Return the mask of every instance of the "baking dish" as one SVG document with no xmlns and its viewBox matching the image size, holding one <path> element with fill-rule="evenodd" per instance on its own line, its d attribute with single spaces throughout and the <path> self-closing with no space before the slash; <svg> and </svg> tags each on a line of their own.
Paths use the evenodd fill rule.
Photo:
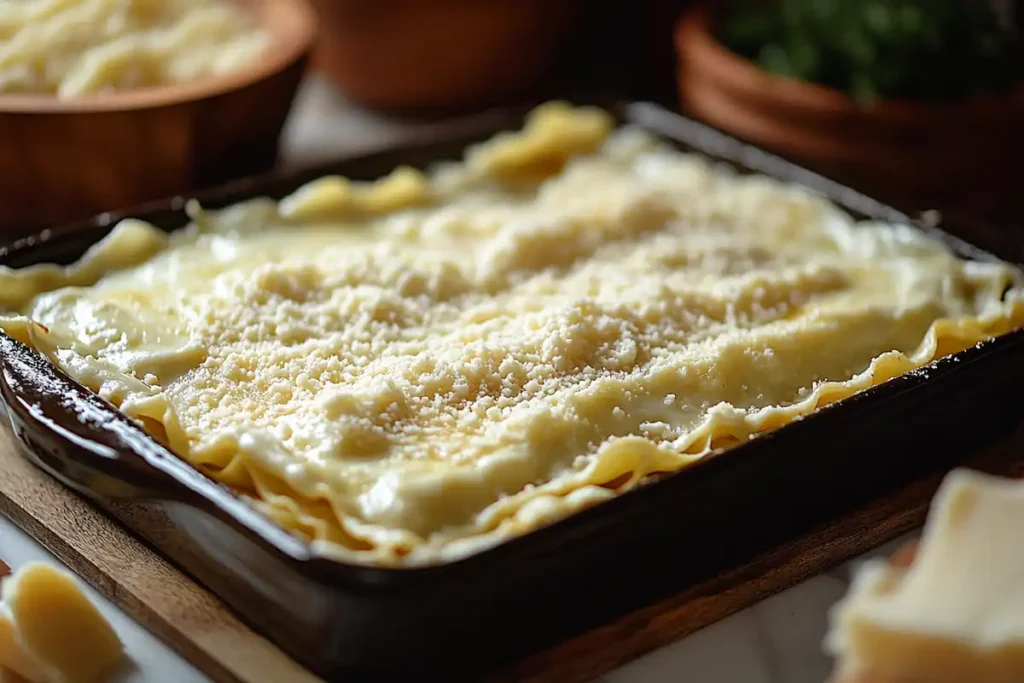
<svg viewBox="0 0 1024 683">
<path fill-rule="evenodd" d="M 517 657 L 716 574 L 917 477 L 950 466 L 972 447 L 992 438 L 1016 416 L 1011 391 L 1024 374 L 1023 331 L 983 343 L 840 402 L 788 426 L 537 531 L 456 562 L 424 568 L 373 568 L 314 557 L 303 542 L 274 525 L 235 495 L 181 461 L 103 401 L 71 381 L 40 356 L 0 333 L 3 379 L 0 385 L 15 432 L 37 464 L 103 506 L 118 509 L 117 501 L 143 501 L 164 513 L 188 543 L 172 543 L 123 515 L 119 516 L 284 650 L 324 678 L 398 678 L 434 674 L 449 680 L 486 674 Z M 734 167 L 810 186 L 858 216 L 910 223 L 908 216 L 697 124 L 645 103 L 613 106 L 616 116 Z M 362 157 L 305 172 L 247 180 L 199 196 L 206 206 L 223 206 L 257 195 L 280 197 L 312 178 L 331 172 L 369 180 L 402 163 L 415 166 L 459 155 L 466 145 L 523 124 L 523 112 L 496 112 L 458 127 L 443 139 Z M 0 263 L 13 266 L 74 260 L 129 213 L 170 231 L 187 223 L 183 198 L 37 235 L 0 252 Z M 918 228 L 935 233 L 964 257 L 1020 261 L 1014 244 L 979 233 L 977 238 L 993 255 L 917 220 Z"/>
</svg>

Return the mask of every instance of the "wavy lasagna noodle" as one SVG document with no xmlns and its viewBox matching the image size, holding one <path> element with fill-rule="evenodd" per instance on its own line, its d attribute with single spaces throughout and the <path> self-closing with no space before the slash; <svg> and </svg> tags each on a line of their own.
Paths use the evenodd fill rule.
<svg viewBox="0 0 1024 683">
<path fill-rule="evenodd" d="M 1007 264 L 962 261 L 942 244 L 909 227 L 854 221 L 828 202 L 806 191 L 761 177 L 735 176 L 628 127 L 615 131 L 603 112 L 554 104 L 536 110 L 525 129 L 470 149 L 464 161 L 421 172 L 404 168 L 372 185 L 326 177 L 278 203 L 258 199 L 214 213 L 193 208 L 194 225 L 169 237 L 140 221 L 124 221 L 77 264 L 0 271 L 1 325 L 133 418 L 192 464 L 245 495 L 275 521 L 309 539 L 320 553 L 381 565 L 436 563 L 463 556 L 640 485 L 651 473 L 672 472 L 852 394 L 1024 324 L 1021 275 Z"/>
<path fill-rule="evenodd" d="M 106 91 L 181 83 L 230 72 L 256 59 L 267 46 L 269 37 L 251 14 L 234 0 L 0 0 L 0 92 L 47 93 L 63 97 L 77 97 Z"/>
</svg>

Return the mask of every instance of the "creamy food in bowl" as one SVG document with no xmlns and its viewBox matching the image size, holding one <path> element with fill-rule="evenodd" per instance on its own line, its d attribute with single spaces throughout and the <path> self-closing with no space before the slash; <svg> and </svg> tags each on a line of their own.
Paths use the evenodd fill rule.
<svg viewBox="0 0 1024 683">
<path fill-rule="evenodd" d="M 233 72 L 260 58 L 270 42 L 269 32 L 260 26 L 255 13 L 237 0 L 0 0 L 0 96 L 6 93 L 52 94 L 60 98 L 77 98 L 114 91 L 179 84 Z"/>
</svg>

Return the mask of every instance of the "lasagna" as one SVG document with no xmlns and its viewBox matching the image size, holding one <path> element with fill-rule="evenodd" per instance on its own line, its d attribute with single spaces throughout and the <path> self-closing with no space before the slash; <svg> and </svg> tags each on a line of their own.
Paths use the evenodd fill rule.
<svg viewBox="0 0 1024 683">
<path fill-rule="evenodd" d="M 192 465 L 247 497 L 275 522 L 308 539 L 317 553 L 381 567 L 450 562 L 637 487 L 653 474 L 673 472 L 846 397 L 1024 324 L 1024 290 L 1020 273 L 1008 264 L 963 260 L 942 243 L 908 226 L 857 221 L 809 190 L 730 172 L 629 126 L 617 129 L 604 111 L 552 103 L 535 110 L 523 128 L 468 149 L 463 159 L 421 171 L 403 167 L 373 183 L 323 177 L 282 200 L 256 199 L 214 212 L 191 205 L 191 225 L 169 235 L 140 220 L 125 220 L 73 265 L 0 269 L 0 326 L 114 405 Z"/>
</svg>

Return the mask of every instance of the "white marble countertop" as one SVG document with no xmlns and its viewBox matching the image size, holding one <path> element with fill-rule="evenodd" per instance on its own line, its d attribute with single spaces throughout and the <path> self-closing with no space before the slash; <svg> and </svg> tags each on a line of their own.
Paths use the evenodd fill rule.
<svg viewBox="0 0 1024 683">
<path fill-rule="evenodd" d="M 845 591 L 852 563 L 812 579 L 601 677 L 605 683 L 654 683 L 683 680 L 699 683 L 823 683 L 832 664 L 820 648 L 826 627 L 826 611 Z M 307 82 L 285 134 L 285 164 L 300 165 L 329 159 L 349 152 L 370 150 L 423 131 L 428 126 L 386 120 L 349 106 L 317 77 Z M 187 683 L 206 681 L 205 677 L 93 590 L 88 588 L 91 597 L 109 617 L 125 643 L 134 666 L 119 679 L 119 683 Z M 0 517 L 0 556 L 14 568 L 33 560 L 44 560 L 62 566 L 60 561 L 6 519 Z M 871 554 L 892 552 L 893 544 Z"/>
</svg>

